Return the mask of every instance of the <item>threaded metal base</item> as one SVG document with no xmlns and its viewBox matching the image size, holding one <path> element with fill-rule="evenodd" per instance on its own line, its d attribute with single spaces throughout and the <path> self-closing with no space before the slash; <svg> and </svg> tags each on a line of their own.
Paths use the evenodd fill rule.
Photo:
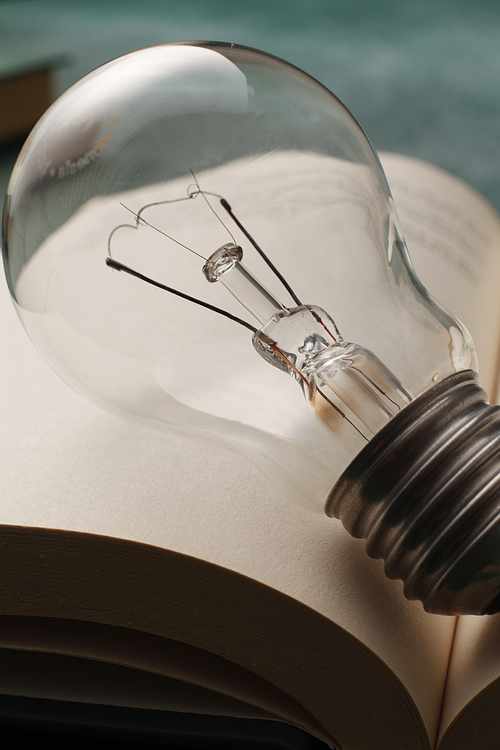
<svg viewBox="0 0 500 750">
<path fill-rule="evenodd" d="M 418 397 L 383 428 L 354 459 L 333 488 L 326 502 L 325 511 L 328 516 L 339 518 L 352 536 L 366 539 L 366 551 L 372 558 L 384 558 L 386 575 L 404 580 L 404 591 L 407 598 L 421 600 L 426 611 L 439 614 L 494 614 L 500 611 L 500 407 L 490 405 L 475 372 L 464 371 L 452 375 Z"/>
</svg>

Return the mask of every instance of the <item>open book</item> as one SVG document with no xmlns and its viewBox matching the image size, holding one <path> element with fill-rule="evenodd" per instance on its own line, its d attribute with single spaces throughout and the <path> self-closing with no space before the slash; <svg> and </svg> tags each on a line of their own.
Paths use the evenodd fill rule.
<svg viewBox="0 0 500 750">
<path fill-rule="evenodd" d="M 166 435 L 104 413 L 69 390 L 45 365 L 23 332 L 3 284 L 1 292 L 2 380 L 0 535 L 2 567 L 0 609 L 0 694 L 277 719 L 298 726 L 341 750 L 497 747 L 500 682 L 500 618 L 449 618 L 425 614 L 420 603 L 404 600 L 401 582 L 385 579 L 382 563 L 366 557 L 363 542 L 350 538 L 339 522 L 305 512 L 280 494 L 252 464 L 217 447 Z M 382 156 L 417 273 L 435 296 L 463 320 L 476 342 L 482 385 L 496 398 L 500 349 L 500 221 L 488 204 L 470 188 L 436 168 L 401 156 Z"/>
</svg>

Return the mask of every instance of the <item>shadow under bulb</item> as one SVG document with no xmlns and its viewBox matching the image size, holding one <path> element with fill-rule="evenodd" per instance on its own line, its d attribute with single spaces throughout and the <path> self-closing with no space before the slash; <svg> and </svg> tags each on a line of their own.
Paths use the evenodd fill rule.
<svg viewBox="0 0 500 750">
<path fill-rule="evenodd" d="M 56 101 L 32 131 L 14 168 L 4 208 L 3 241 L 7 279 L 21 320 L 41 354 L 71 386 L 96 403 L 159 428 L 219 444 L 245 455 L 306 508 L 339 518 L 353 536 L 365 538 L 368 555 L 384 558 L 387 576 L 403 579 L 406 597 L 420 600 L 429 612 L 449 614 L 500 612 L 499 409 L 489 405 L 477 381 L 474 347 L 465 327 L 429 295 L 413 272 L 391 196 L 377 157 L 357 122 L 334 95 L 302 71 L 265 53 L 231 44 L 190 42 L 141 49 L 104 65 L 81 80 Z M 317 419 L 304 407 L 297 382 Z"/>
</svg>

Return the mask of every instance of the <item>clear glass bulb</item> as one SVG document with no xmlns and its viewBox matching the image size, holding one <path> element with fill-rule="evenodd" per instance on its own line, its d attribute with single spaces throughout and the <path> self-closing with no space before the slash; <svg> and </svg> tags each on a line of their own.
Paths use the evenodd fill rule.
<svg viewBox="0 0 500 750">
<path fill-rule="evenodd" d="M 94 71 L 60 97 L 32 131 L 15 166 L 6 200 L 3 229 L 7 276 L 20 318 L 39 351 L 69 384 L 95 402 L 160 427 L 224 445 L 247 455 L 304 507 L 322 512 L 326 496 L 343 470 L 381 429 L 423 392 L 458 371 L 477 368 L 474 349 L 467 329 L 429 295 L 417 278 L 409 260 L 388 186 L 377 158 L 358 123 L 334 95 L 301 70 L 261 52 L 229 44 L 187 43 L 159 46 L 131 53 Z M 319 420 L 311 418 L 300 388 Z"/>
</svg>

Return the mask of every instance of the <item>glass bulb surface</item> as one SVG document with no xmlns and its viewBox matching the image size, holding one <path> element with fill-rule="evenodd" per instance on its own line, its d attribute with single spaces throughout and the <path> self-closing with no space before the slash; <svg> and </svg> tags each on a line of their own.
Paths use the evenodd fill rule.
<svg viewBox="0 0 500 750">
<path fill-rule="evenodd" d="M 3 245 L 8 282 L 21 320 L 40 353 L 69 384 L 96 403 L 168 430 L 219 443 L 248 456 L 305 508 L 320 511 L 337 477 L 369 440 L 405 404 L 454 372 L 477 367 L 468 331 L 428 294 L 416 277 L 406 251 L 394 206 L 380 163 L 358 123 L 334 95 L 308 75 L 271 55 L 230 44 L 186 43 L 160 46 L 134 52 L 100 67 L 62 95 L 47 112 L 26 141 L 11 178 L 4 211 Z M 243 259 L 234 258 L 215 284 L 208 281 L 202 269 L 223 246 L 242 248 Z M 163 285 L 229 313 L 232 319 L 165 290 Z M 330 430 L 313 419 L 294 380 L 298 380 L 311 404 Z M 116 269 L 120 264 L 159 284 L 155 287 Z M 322 395 L 330 388 L 345 395 L 331 407 Z M 255 243 L 272 262 L 266 264 Z M 277 266 L 287 285 L 272 270 Z"/>
</svg>

